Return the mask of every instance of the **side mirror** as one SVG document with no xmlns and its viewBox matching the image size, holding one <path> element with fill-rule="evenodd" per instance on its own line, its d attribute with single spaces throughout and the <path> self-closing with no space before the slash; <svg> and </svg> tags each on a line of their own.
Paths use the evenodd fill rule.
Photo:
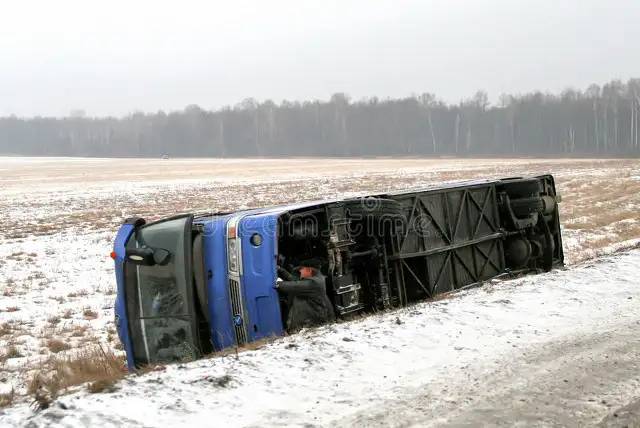
<svg viewBox="0 0 640 428">
<path fill-rule="evenodd" d="M 162 248 L 154 249 L 147 246 L 143 246 L 138 248 L 127 249 L 125 257 L 127 261 L 137 265 L 149 266 L 160 265 L 165 265 L 168 263 L 170 256 L 170 252 Z"/>
<path fill-rule="evenodd" d="M 167 250 L 160 248 L 158 248 L 153 251 L 153 258 L 156 264 L 162 266 L 166 265 L 169 261 L 171 253 Z"/>
</svg>

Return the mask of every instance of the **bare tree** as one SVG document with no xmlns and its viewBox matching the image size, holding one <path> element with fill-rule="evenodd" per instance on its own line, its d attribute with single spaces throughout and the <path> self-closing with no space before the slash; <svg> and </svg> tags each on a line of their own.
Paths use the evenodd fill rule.
<svg viewBox="0 0 640 428">
<path fill-rule="evenodd" d="M 437 153 L 437 144 L 432 120 L 432 116 L 431 111 L 432 111 L 432 107 L 435 103 L 435 95 L 430 93 L 423 93 L 420 98 L 422 106 L 426 109 L 427 119 L 429 127 L 432 144 L 432 149 L 433 153 Z"/>
<path fill-rule="evenodd" d="M 374 97 L 353 102 L 344 94 L 336 94 L 328 101 L 290 102 L 256 101 L 250 97 L 232 108 L 226 107 L 216 110 L 206 110 L 194 105 L 173 112 L 135 113 L 119 118 L 72 117 L 60 118 L 37 118 L 0 117 L 0 154 L 84 156 L 159 156 L 167 152 L 174 156 L 333 155 L 394 155 L 401 154 L 424 155 L 443 154 L 488 155 L 499 154 L 530 155 L 566 153 L 572 155 L 640 155 L 640 79 L 633 79 L 626 82 L 613 81 L 601 86 L 593 85 L 584 91 L 570 89 L 558 94 L 536 92 L 518 95 L 503 95 L 497 105 L 490 105 L 487 93 L 482 91 L 455 105 L 447 105 L 430 93 L 406 98 L 380 100 Z"/>
</svg>

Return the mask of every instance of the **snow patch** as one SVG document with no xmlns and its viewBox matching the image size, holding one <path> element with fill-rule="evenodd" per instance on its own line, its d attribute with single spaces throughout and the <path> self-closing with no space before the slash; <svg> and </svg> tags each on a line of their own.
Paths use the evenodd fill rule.
<svg viewBox="0 0 640 428">
<path fill-rule="evenodd" d="M 23 425 L 28 421 L 34 426 L 94 426 L 125 424 L 132 426 L 184 426 L 213 424 L 221 426 L 294 425 L 339 425 L 357 423 L 359 414 L 380 413 L 389 402 L 411 403 L 419 393 L 430 398 L 422 403 L 424 412 L 457 399 L 462 388 L 472 387 L 476 398 L 489 393 L 477 379 L 495 366 L 507 369 L 533 348 L 543 348 L 565 338 L 623 329 L 640 319 L 640 286 L 636 278 L 640 272 L 640 250 L 633 251 L 571 268 L 505 282 L 493 281 L 483 287 L 458 293 L 450 298 L 430 303 L 423 303 L 392 312 L 323 327 L 280 339 L 257 350 L 180 365 L 169 365 L 164 371 L 129 377 L 120 383 L 118 392 L 92 395 L 82 392 L 61 398 L 49 409 L 35 415 L 26 405 L 9 408 L 0 417 L 0 424 Z M 475 405 L 472 401 L 456 401 L 454 407 L 460 411 Z M 619 400 L 627 398 L 621 393 Z"/>
</svg>

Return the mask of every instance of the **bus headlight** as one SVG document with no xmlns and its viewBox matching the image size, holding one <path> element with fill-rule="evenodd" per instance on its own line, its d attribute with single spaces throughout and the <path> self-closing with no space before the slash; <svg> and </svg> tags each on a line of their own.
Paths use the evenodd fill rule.
<svg viewBox="0 0 640 428">
<path fill-rule="evenodd" d="M 238 272 L 238 254 L 237 241 L 234 237 L 234 239 L 228 239 L 227 251 L 228 263 L 228 267 L 230 271 L 234 272 Z"/>
</svg>

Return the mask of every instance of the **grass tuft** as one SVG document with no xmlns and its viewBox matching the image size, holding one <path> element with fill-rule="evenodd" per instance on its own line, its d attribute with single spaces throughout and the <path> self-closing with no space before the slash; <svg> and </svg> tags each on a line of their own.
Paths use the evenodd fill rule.
<svg viewBox="0 0 640 428">
<path fill-rule="evenodd" d="M 92 320 L 98 318 L 98 313 L 89 308 L 85 308 L 83 311 L 83 315 L 85 319 L 90 320 Z"/>
<path fill-rule="evenodd" d="M 0 324 L 0 337 L 11 334 L 13 330 L 8 322 L 3 322 L 5 323 Z"/>
<path fill-rule="evenodd" d="M 126 375 L 126 367 L 124 357 L 105 349 L 99 345 L 80 351 L 75 355 L 62 358 L 51 358 L 40 371 L 35 373 L 28 385 L 27 393 L 34 397 L 36 404 L 40 406 L 39 401 L 47 402 L 46 398 L 55 399 L 64 389 L 88 383 L 87 388 L 92 392 L 101 392 L 113 389 L 116 383 Z"/>
<path fill-rule="evenodd" d="M 13 358 L 19 358 L 23 357 L 23 355 L 15 345 L 9 345 L 6 349 L 5 353 L 1 356 L 0 355 L 0 360 L 5 360 Z"/>
<path fill-rule="evenodd" d="M 13 404 L 15 397 L 15 392 L 12 387 L 12 390 L 8 393 L 4 393 L 0 394 L 0 408 L 8 407 L 9 406 Z"/>
<path fill-rule="evenodd" d="M 57 353 L 71 349 L 71 347 L 68 343 L 58 339 L 49 339 L 46 343 L 47 348 L 53 353 Z"/>
</svg>

